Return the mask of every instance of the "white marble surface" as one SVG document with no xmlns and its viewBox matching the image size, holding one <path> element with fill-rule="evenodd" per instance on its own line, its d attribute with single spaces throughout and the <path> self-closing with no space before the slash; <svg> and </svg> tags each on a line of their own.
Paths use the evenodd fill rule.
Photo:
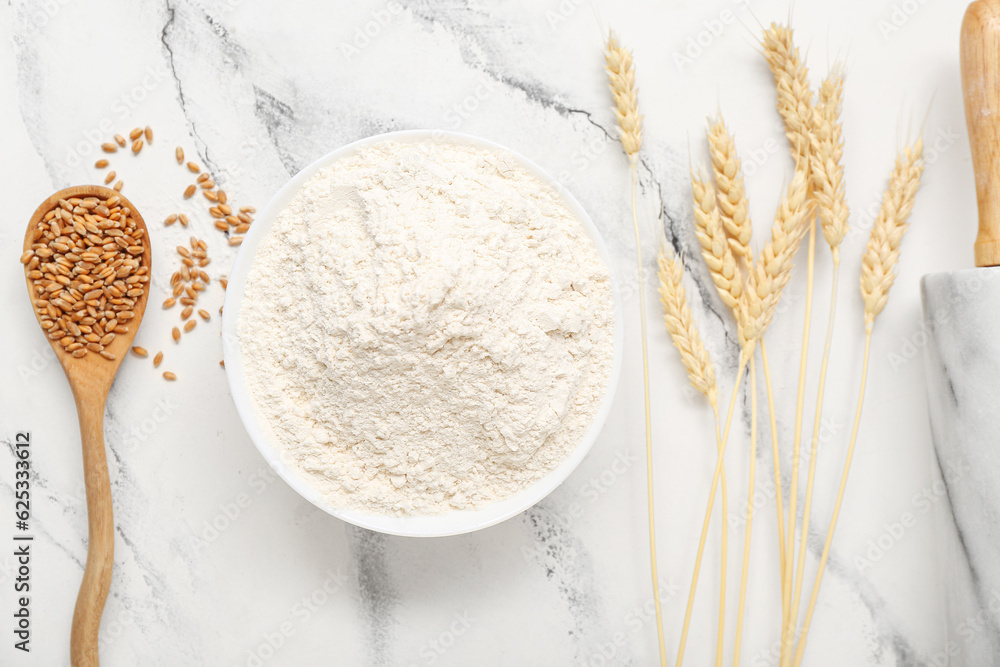
<svg viewBox="0 0 1000 667">
<path fill-rule="evenodd" d="M 390 538 L 352 528 L 314 509 L 273 476 L 248 440 L 227 394 L 216 318 L 175 347 L 168 335 L 178 313 L 150 309 L 137 341 L 151 350 L 163 349 L 180 380 L 168 385 L 143 360 L 127 359 L 110 396 L 106 425 L 117 522 L 115 575 L 101 636 L 106 665 L 652 665 L 657 642 L 650 614 L 637 312 L 625 160 L 609 137 L 614 124 L 601 67 L 601 21 L 611 21 L 635 52 L 648 134 L 642 169 L 643 206 L 688 253 L 693 243 L 687 176 L 689 161 L 705 160 L 700 135 L 707 115 L 723 110 L 746 159 L 757 241 L 762 242 L 791 165 L 773 106 L 771 79 L 756 49 L 757 23 L 788 17 L 786 0 L 598 3 L 553 0 L 509 2 L 445 1 L 268 3 L 257 0 L 140 2 L 60 0 L 11 0 L 0 5 L 0 131 L 9 196 L 0 234 L 3 369 L 0 387 L 0 440 L 30 429 L 34 442 L 33 653 L 15 653 L 6 621 L 0 634 L 0 663 L 68 665 L 69 624 L 85 554 L 86 519 L 77 428 L 71 396 L 27 305 L 18 258 L 24 225 L 36 204 L 58 187 L 97 180 L 95 144 L 141 123 L 157 130 L 152 149 L 113 159 L 128 194 L 154 226 L 154 303 L 162 297 L 184 229 L 154 224 L 173 210 L 198 210 L 193 231 L 209 240 L 213 277 L 224 274 L 234 255 L 201 206 L 180 203 L 189 176 L 172 161 L 176 144 L 210 168 L 235 201 L 260 206 L 298 169 L 337 146 L 380 131 L 421 127 L 456 129 L 509 145 L 559 177 L 589 211 L 612 249 L 624 289 L 628 347 L 623 382 L 605 432 L 576 474 L 540 506 L 495 528 L 464 537 L 428 540 Z M 963 3 L 890 0 L 794 3 L 794 23 L 817 73 L 841 56 L 849 63 L 845 116 L 847 187 L 856 225 L 869 226 L 897 148 L 923 127 L 930 162 L 904 247 L 899 280 L 875 336 L 867 406 L 846 502 L 809 642 L 806 665 L 942 665 L 951 638 L 943 608 L 958 543 L 931 444 L 925 395 L 918 279 L 923 273 L 970 266 L 976 211 L 958 76 L 957 41 Z M 710 414 L 688 389 L 650 298 L 659 549 L 668 647 L 674 652 L 714 457 Z M 838 480 L 860 373 L 862 331 L 856 278 L 866 233 L 848 236 L 807 571 L 813 572 Z M 758 464 L 761 477 L 743 665 L 775 664 L 779 616 L 771 456 L 765 436 Z M 804 297 L 800 273 L 770 334 L 782 433 L 787 442 Z M 713 533 L 686 664 L 707 665 L 713 657 L 718 549 Z M 688 277 L 706 300 L 698 309 L 727 395 L 734 359 L 732 332 L 700 267 Z M 0 617 L 12 614 L 12 454 L 4 446 L 0 461 Z M 732 527 L 740 528 L 748 461 L 743 414 L 729 456 Z M 815 290 L 822 305 L 829 290 L 829 259 L 820 252 Z M 737 572 L 742 530 L 730 550 L 730 572 Z M 813 318 L 817 343 L 827 320 L 821 305 Z M 223 296 L 215 285 L 206 296 L 214 311 Z M 819 345 L 809 372 L 814 388 Z"/>
</svg>

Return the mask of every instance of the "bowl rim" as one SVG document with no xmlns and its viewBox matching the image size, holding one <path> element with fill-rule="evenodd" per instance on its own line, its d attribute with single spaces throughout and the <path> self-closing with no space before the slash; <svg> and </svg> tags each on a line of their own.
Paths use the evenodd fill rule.
<svg viewBox="0 0 1000 667">
<path fill-rule="evenodd" d="M 550 175 L 525 156 L 500 144 L 468 134 L 441 130 L 404 130 L 373 135 L 347 144 L 322 156 L 301 170 L 281 187 L 260 212 L 244 238 L 229 276 L 222 316 L 222 335 L 224 366 L 232 397 L 241 421 L 255 447 L 279 477 L 301 496 L 323 511 L 353 525 L 385 534 L 410 537 L 442 537 L 469 533 L 498 524 L 529 509 L 546 497 L 567 479 L 589 452 L 604 426 L 612 405 L 622 370 L 624 331 L 620 291 L 610 254 L 591 218 L 571 193 Z M 300 189 L 316 172 L 365 148 L 386 141 L 409 143 L 443 142 L 503 151 L 513 156 L 519 164 L 551 187 L 584 228 L 609 272 L 614 315 L 612 362 L 604 395 L 591 423 L 576 446 L 558 466 L 541 478 L 512 496 L 475 510 L 456 510 L 434 515 L 404 516 L 387 515 L 334 507 L 291 466 L 286 464 L 261 425 L 247 385 L 237 328 L 247 277 L 260 243 L 270 230 L 277 216 Z"/>
</svg>

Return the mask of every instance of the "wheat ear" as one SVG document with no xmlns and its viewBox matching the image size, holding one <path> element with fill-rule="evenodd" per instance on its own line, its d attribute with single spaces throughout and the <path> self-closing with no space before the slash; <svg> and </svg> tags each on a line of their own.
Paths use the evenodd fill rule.
<svg viewBox="0 0 1000 667">
<path fill-rule="evenodd" d="M 713 365 L 694 322 L 683 285 L 683 267 L 681 262 L 669 252 L 665 242 L 661 242 L 658 260 L 659 291 L 666 327 L 686 369 L 691 385 L 708 399 L 714 413 L 716 425 L 717 453 L 721 459 L 723 450 L 719 426 L 717 387 Z M 728 531 L 727 522 L 723 519 L 721 531 L 721 548 L 723 555 L 720 574 L 720 608 L 717 641 L 717 664 L 721 662 L 724 636 L 725 604 L 725 588 L 727 561 Z M 678 661 L 682 663 L 684 646 L 693 608 L 694 597 L 708 533 L 709 525 L 706 521 L 700 537 L 681 639 L 681 648 Z M 722 516 L 728 516 L 727 482 L 724 467 L 721 473 Z"/>
<path fill-rule="evenodd" d="M 751 247 L 752 227 L 748 210 L 749 206 L 745 190 L 743 177 L 740 170 L 740 161 L 735 148 L 735 143 L 721 116 L 710 127 L 708 135 L 713 174 L 718 195 L 719 211 L 732 254 L 743 259 L 744 267 L 749 267 L 753 259 Z"/>
<path fill-rule="evenodd" d="M 645 286 L 645 274 L 642 249 L 642 241 L 637 217 L 638 156 L 642 139 L 642 117 L 638 114 L 637 93 L 634 65 L 631 54 L 621 46 L 614 32 L 610 31 L 605 50 L 605 63 L 622 145 L 630 163 L 631 201 L 633 228 L 635 239 L 643 369 L 647 490 L 650 550 L 650 572 L 652 580 L 660 663 L 662 667 L 667 665 L 666 649 L 663 628 L 656 550 L 650 393 Z"/>
<path fill-rule="evenodd" d="M 683 275 L 683 266 L 679 259 L 673 256 L 665 247 L 661 247 L 658 258 L 659 295 L 664 314 L 665 326 L 679 354 L 692 386 L 707 398 L 714 411 L 718 409 L 718 393 L 714 367 L 695 324 L 682 281 Z"/>
<path fill-rule="evenodd" d="M 803 658 L 810 626 L 843 500 L 857 439 L 864 400 L 869 366 L 872 334 L 874 321 L 885 307 L 895 274 L 895 268 L 899 255 L 899 248 L 921 179 L 924 165 L 922 154 L 923 148 L 922 138 L 912 146 L 907 148 L 898 156 L 879 214 L 875 221 L 862 263 L 861 288 L 865 311 L 865 342 L 861 382 L 855 417 L 838 493 L 798 644 L 795 651 L 793 665 L 799 667 Z"/>
<path fill-rule="evenodd" d="M 702 249 L 702 255 L 708 267 L 713 281 L 724 303 L 735 312 L 744 285 L 743 276 L 737 264 L 724 229 L 715 191 L 711 184 L 705 179 L 692 174 L 692 187 L 694 216 L 696 233 Z"/>
<path fill-rule="evenodd" d="M 764 33 L 762 44 L 763 52 L 773 76 L 777 94 L 777 109 L 784 123 L 791 150 L 797 162 L 808 156 L 810 145 L 809 135 L 813 117 L 812 94 L 808 81 L 808 70 L 801 61 L 799 51 L 794 42 L 792 29 L 773 22 Z"/>
<path fill-rule="evenodd" d="M 794 257 L 807 230 L 812 207 L 807 195 L 805 169 L 798 168 L 777 211 L 771 232 L 771 238 L 761 252 L 748 277 L 742 298 L 738 302 L 739 319 L 746 342 L 754 343 L 762 337 L 772 319 L 783 290 L 790 278 Z"/>
<path fill-rule="evenodd" d="M 839 263 L 839 247 L 848 230 L 849 210 L 845 200 L 844 172 L 842 164 L 843 143 L 840 117 L 844 79 L 842 69 L 837 66 L 823 82 L 819 90 L 817 112 L 814 118 L 815 125 L 811 140 L 810 162 L 812 195 L 815 200 L 825 239 L 832 250 L 834 263 Z"/>
<path fill-rule="evenodd" d="M 612 30 L 608 37 L 605 52 L 606 70 L 613 99 L 618 131 L 624 151 L 632 164 L 636 163 L 642 140 L 642 116 L 638 114 L 637 93 L 634 65 L 631 53 L 622 47 L 616 34 Z"/>
<path fill-rule="evenodd" d="M 907 227 L 907 222 L 920 181 L 924 166 L 922 155 L 923 143 L 921 138 L 911 147 L 905 149 L 897 159 L 879 214 L 874 224 L 863 259 L 861 277 L 861 290 L 864 302 L 866 330 L 870 330 L 877 316 L 884 308 L 895 277 L 895 265 L 898 259 L 900 242 Z"/>
</svg>

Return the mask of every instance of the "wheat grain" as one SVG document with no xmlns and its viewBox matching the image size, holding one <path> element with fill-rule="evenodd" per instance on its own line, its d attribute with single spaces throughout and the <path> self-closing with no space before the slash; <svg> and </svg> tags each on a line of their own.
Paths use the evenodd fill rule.
<svg viewBox="0 0 1000 667">
<path fill-rule="evenodd" d="M 782 292 L 790 277 L 794 257 L 808 228 L 812 207 L 807 195 L 806 170 L 799 167 L 777 212 L 773 223 L 771 240 L 765 246 L 749 274 L 743 296 L 739 302 L 738 313 L 743 348 L 758 341 L 769 325 Z"/>
<path fill-rule="evenodd" d="M 718 202 L 723 225 L 732 253 L 737 257 L 743 258 L 745 267 L 749 267 L 753 261 L 751 246 L 752 228 L 748 210 L 748 201 L 740 168 L 740 161 L 735 148 L 735 144 L 721 116 L 709 129 L 708 136 L 714 179 L 718 195 Z"/>
<path fill-rule="evenodd" d="M 813 120 L 812 93 L 808 81 L 808 71 L 799 56 L 799 51 L 794 42 L 792 29 L 773 22 L 764 33 L 762 44 L 764 55 L 772 72 L 777 94 L 777 109 L 784 123 L 787 137 L 793 154 L 797 162 L 807 157 L 810 147 L 809 132 Z"/>
<path fill-rule="evenodd" d="M 608 37 L 605 52 L 606 71 L 609 78 L 609 84 L 615 105 L 614 109 L 618 124 L 618 130 L 624 151 L 632 163 L 636 163 L 642 140 L 642 117 L 638 112 L 634 65 L 631 53 L 622 47 L 616 34 L 612 31 Z"/>
<path fill-rule="evenodd" d="M 835 262 L 839 262 L 839 247 L 848 230 L 849 210 L 845 200 L 844 172 L 842 163 L 843 143 L 840 115 L 844 79 L 841 68 L 836 67 L 822 83 L 818 97 L 817 112 L 814 117 L 815 123 L 811 138 L 810 163 L 811 195 L 816 202 L 824 236 L 833 253 Z"/>
<path fill-rule="evenodd" d="M 702 249 L 702 255 L 708 267 L 713 281 L 724 303 L 735 312 L 737 304 L 744 287 L 743 277 L 737 266 L 733 253 L 725 233 L 714 189 L 707 180 L 692 174 L 692 188 L 696 234 Z"/>
<path fill-rule="evenodd" d="M 866 330 L 870 331 L 875 319 L 885 307 L 890 289 L 895 279 L 895 268 L 899 255 L 899 248 L 920 182 L 924 165 L 922 156 L 923 142 L 921 138 L 911 147 L 907 147 L 898 157 L 887 189 L 884 194 L 882 206 L 876 219 L 863 257 L 861 276 L 861 290 L 864 302 Z"/>
<path fill-rule="evenodd" d="M 705 348 L 693 318 L 682 281 L 683 275 L 683 267 L 679 259 L 671 255 L 665 246 L 661 246 L 658 257 L 659 296 L 664 312 L 665 325 L 686 369 L 691 385 L 708 399 L 714 410 L 717 406 L 717 386 L 714 369 L 710 356 Z"/>
</svg>

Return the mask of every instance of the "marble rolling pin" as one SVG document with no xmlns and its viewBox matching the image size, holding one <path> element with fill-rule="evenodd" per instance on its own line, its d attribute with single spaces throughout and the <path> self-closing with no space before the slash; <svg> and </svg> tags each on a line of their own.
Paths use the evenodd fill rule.
<svg viewBox="0 0 1000 667">
<path fill-rule="evenodd" d="M 979 226 L 974 248 L 975 269 L 929 275 L 922 280 L 923 315 L 928 336 L 926 356 L 930 421 L 936 454 L 954 516 L 957 539 L 946 541 L 956 546 L 946 554 L 949 636 L 942 652 L 947 665 L 1000 665 L 1000 0 L 977 0 L 967 8 L 961 31 L 961 68 L 967 126 L 976 181 Z"/>
</svg>

